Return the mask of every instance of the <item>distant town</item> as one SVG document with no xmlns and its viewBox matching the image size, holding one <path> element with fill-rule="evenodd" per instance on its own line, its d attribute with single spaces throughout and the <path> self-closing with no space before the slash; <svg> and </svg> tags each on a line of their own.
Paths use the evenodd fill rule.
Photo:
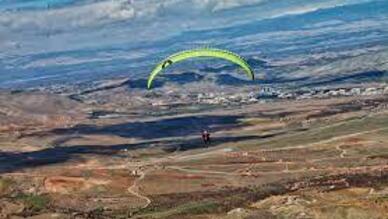
<svg viewBox="0 0 388 219">
<path fill-rule="evenodd" d="M 364 96 L 377 95 L 388 94 L 388 86 L 384 85 L 380 85 L 375 87 L 363 87 L 341 88 L 330 88 L 311 90 L 313 89 L 304 89 L 292 91 L 282 91 L 284 90 L 268 87 L 263 87 L 257 92 L 242 93 L 230 95 L 223 93 L 199 93 L 197 96 L 197 103 L 218 104 L 230 104 L 237 103 L 241 104 L 246 103 L 267 102 L 279 99 L 293 99 L 297 100 L 319 98 L 325 98 L 347 96 Z"/>
<path fill-rule="evenodd" d="M 139 89 L 128 90 L 127 86 L 129 79 L 124 79 L 89 85 L 72 85 L 74 86 L 63 85 L 35 88 L 34 91 L 54 93 L 69 96 L 73 99 L 81 101 L 102 103 L 112 101 L 109 99 L 120 96 L 128 98 L 128 103 L 137 105 L 168 106 L 184 104 L 183 105 L 194 103 L 216 105 L 235 105 L 261 103 L 284 100 L 322 99 L 335 97 L 354 96 L 367 96 L 388 94 L 388 84 L 384 83 L 352 85 L 343 85 L 339 87 L 328 87 L 316 88 L 303 87 L 298 89 L 280 88 L 268 86 L 258 88 L 251 86 L 242 88 L 234 87 L 230 88 L 226 87 L 218 89 L 200 89 L 190 90 L 179 89 L 167 86 L 160 89 L 151 90 Z"/>
</svg>

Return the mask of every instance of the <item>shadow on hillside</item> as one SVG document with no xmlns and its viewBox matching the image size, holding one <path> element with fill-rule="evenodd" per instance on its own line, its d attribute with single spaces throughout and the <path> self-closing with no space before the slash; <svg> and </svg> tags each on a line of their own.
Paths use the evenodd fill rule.
<svg viewBox="0 0 388 219">
<path fill-rule="evenodd" d="M 112 135 L 127 138 L 137 138 L 147 140 L 162 138 L 185 137 L 192 135 L 198 135 L 204 129 L 209 129 L 213 132 L 233 128 L 242 127 L 238 120 L 244 117 L 239 116 L 211 116 L 208 115 L 204 116 L 191 116 L 176 118 L 170 118 L 158 120 L 129 122 L 118 124 L 104 126 L 86 125 L 78 125 L 71 128 L 67 128 L 55 129 L 48 132 L 30 134 L 35 137 L 53 135 L 51 134 L 60 135 Z"/>
<path fill-rule="evenodd" d="M 167 152 L 173 152 L 178 149 L 181 151 L 204 148 L 205 146 L 199 137 L 197 138 L 190 138 L 173 140 L 151 141 L 129 144 L 124 144 L 108 146 L 94 145 L 81 145 L 49 148 L 38 151 L 17 153 L 7 152 L 0 152 L 0 174 L 3 173 L 12 172 L 28 168 L 35 168 L 48 165 L 64 163 L 71 160 L 75 162 L 86 158 L 81 155 L 115 156 L 113 157 L 126 157 L 129 155 L 123 151 L 124 149 L 129 150 L 133 150 L 141 148 L 145 148 L 150 146 L 163 148 Z M 235 137 L 231 136 L 225 137 L 216 137 L 212 139 L 212 144 L 205 147 L 214 147 L 227 142 L 234 142 L 267 138 L 275 136 L 276 135 L 266 135 L 264 136 L 239 136 Z"/>
</svg>

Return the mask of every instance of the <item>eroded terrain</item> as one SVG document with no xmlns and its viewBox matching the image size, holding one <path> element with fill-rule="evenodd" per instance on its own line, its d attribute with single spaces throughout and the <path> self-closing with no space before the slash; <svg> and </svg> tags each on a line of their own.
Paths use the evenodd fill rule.
<svg viewBox="0 0 388 219">
<path fill-rule="evenodd" d="M 1 97 L 6 104 L 0 106 L 1 127 L 0 144 L 0 218 L 11 218 L 179 218 L 385 218 L 388 213 L 388 96 L 382 95 L 301 100 L 286 100 L 264 103 L 225 106 L 189 105 L 129 107 L 120 109 L 120 113 L 110 114 L 113 106 L 108 104 L 88 103 L 60 96 L 37 93 L 2 93 Z M 200 130 L 207 127 L 212 133 L 212 145 L 204 147 L 200 138 Z"/>
</svg>

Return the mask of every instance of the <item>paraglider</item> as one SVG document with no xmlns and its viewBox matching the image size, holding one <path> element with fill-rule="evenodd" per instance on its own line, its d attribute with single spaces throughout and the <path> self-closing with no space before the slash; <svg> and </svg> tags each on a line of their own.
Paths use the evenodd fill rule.
<svg viewBox="0 0 388 219">
<path fill-rule="evenodd" d="M 152 71 L 148 79 L 147 84 L 147 89 L 151 89 L 154 78 L 163 70 L 169 66 L 173 64 L 187 59 L 199 57 L 218 58 L 226 60 L 236 64 L 240 66 L 245 72 L 250 79 L 254 80 L 254 73 L 252 69 L 246 61 L 238 55 L 232 52 L 225 50 L 210 48 L 202 48 L 196 49 L 188 50 L 176 53 L 168 57 L 157 65 Z"/>
<path fill-rule="evenodd" d="M 203 130 L 201 134 L 202 134 L 202 139 L 205 145 L 206 144 L 210 144 L 211 142 L 210 138 L 210 134 L 209 131 L 205 130 Z"/>
</svg>

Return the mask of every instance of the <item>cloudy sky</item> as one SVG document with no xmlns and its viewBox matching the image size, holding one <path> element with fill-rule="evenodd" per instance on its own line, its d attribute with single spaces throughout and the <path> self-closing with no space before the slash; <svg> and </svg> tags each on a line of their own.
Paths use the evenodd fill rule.
<svg viewBox="0 0 388 219">
<path fill-rule="evenodd" d="M 196 0 L 0 0 L 0 87 L 6 87 L 93 80 L 123 76 L 139 78 L 146 77 L 153 64 L 169 54 L 184 49 L 209 46 L 233 50 L 248 58 L 255 58 L 266 61 L 272 67 L 267 69 L 257 68 L 269 77 L 295 78 L 302 77 L 319 77 L 325 74 L 349 74 L 376 69 L 385 70 L 387 58 L 388 34 L 388 0 Z M 191 64 L 177 67 L 177 69 L 192 68 Z"/>
</svg>

